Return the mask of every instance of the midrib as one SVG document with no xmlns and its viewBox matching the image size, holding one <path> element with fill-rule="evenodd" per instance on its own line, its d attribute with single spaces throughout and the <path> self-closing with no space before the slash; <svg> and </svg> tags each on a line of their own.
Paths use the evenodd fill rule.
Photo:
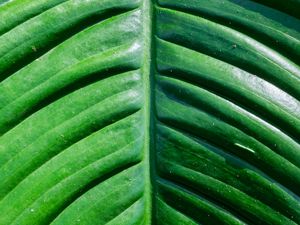
<svg viewBox="0 0 300 225">
<path fill-rule="evenodd" d="M 154 179 L 156 173 L 155 168 L 155 139 L 154 135 L 155 131 L 154 119 L 154 88 L 155 54 L 153 46 L 154 45 L 153 30 L 154 12 L 154 8 L 153 4 L 154 0 L 143 0 L 142 6 L 143 20 L 143 50 L 142 67 L 144 94 L 144 132 L 145 136 L 144 155 L 143 162 L 145 166 L 145 197 L 146 201 L 145 218 L 145 224 L 149 225 L 152 224 L 156 224 L 154 219 L 155 215 L 155 198 L 154 196 L 156 191 Z"/>
</svg>

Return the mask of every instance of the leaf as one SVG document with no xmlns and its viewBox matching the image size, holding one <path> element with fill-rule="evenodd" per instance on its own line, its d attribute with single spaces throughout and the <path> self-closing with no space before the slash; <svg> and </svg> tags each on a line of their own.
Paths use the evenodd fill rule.
<svg viewBox="0 0 300 225">
<path fill-rule="evenodd" d="M 300 28 L 298 0 L 275 1 L 203 0 L 83 0 L 0 0 L 0 225 L 29 225 L 48 224 L 59 225 L 80 224 L 135 225 L 146 224 L 177 225 L 262 224 L 279 225 L 300 224 Z"/>
</svg>

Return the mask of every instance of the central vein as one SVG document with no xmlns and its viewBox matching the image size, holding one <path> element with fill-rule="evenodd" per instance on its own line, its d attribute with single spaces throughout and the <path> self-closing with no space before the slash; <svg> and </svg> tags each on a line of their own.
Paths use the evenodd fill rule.
<svg viewBox="0 0 300 225">
<path fill-rule="evenodd" d="M 153 219 L 155 212 L 155 199 L 154 195 L 155 191 L 155 184 L 154 180 L 155 174 L 155 149 L 154 145 L 155 139 L 154 134 L 155 130 L 154 121 L 154 106 L 153 102 L 154 98 L 154 73 L 155 67 L 153 41 L 153 31 L 154 9 L 153 5 L 152 0 L 144 0 L 142 4 L 143 22 L 143 50 L 142 73 L 143 75 L 144 97 L 145 102 L 144 107 L 144 120 L 145 136 L 144 155 L 145 173 L 146 183 L 145 181 L 146 189 L 145 191 L 146 195 L 146 213 L 145 224 L 153 224 L 152 221 L 156 221 Z"/>
</svg>

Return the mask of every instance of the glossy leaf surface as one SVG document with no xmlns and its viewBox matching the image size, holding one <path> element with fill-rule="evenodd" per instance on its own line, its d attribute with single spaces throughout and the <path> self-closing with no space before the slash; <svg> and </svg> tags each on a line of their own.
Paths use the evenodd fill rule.
<svg viewBox="0 0 300 225">
<path fill-rule="evenodd" d="M 0 0 L 0 225 L 30 225 L 51 224 L 55 225 L 84 224 L 131 225 L 136 224 L 183 225 L 260 224 L 281 225 L 300 224 L 300 0 L 273 1 L 227 0 L 48 0 Z"/>
</svg>

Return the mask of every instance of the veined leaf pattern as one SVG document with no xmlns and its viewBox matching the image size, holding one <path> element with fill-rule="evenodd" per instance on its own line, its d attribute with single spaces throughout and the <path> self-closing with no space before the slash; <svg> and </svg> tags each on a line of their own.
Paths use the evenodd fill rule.
<svg viewBox="0 0 300 225">
<path fill-rule="evenodd" d="M 300 223 L 300 27 L 299 0 L 274 1 L 226 0 L 99 0 L 0 0 L 0 225 L 79 224 L 138 225 L 142 224 L 181 225 L 257 224 L 284 225 Z"/>
</svg>

